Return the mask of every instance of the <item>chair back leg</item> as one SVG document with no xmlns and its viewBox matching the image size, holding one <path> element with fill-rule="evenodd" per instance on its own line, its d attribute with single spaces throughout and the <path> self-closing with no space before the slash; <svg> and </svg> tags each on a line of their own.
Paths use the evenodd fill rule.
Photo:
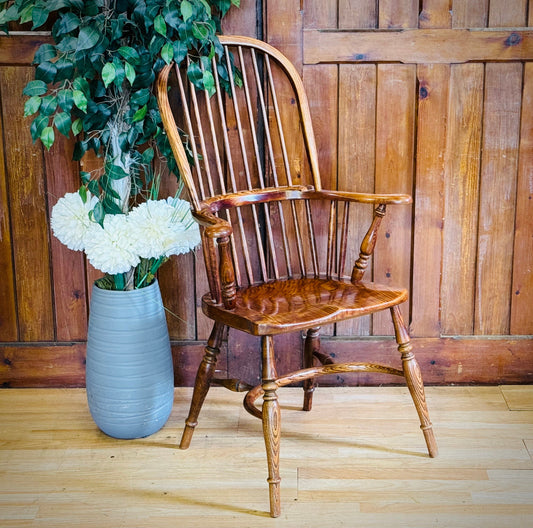
<svg viewBox="0 0 533 528">
<path fill-rule="evenodd" d="M 305 341 L 304 355 L 303 368 L 312 368 L 314 363 L 315 353 L 320 353 L 320 340 L 319 327 L 315 328 L 311 328 L 307 330 Z M 312 409 L 312 401 L 315 388 L 315 378 L 311 378 L 304 381 L 303 386 L 304 392 L 303 411 L 309 411 Z"/>
<path fill-rule="evenodd" d="M 434 435 L 427 407 L 423 382 L 421 372 L 418 364 L 412 351 L 412 347 L 407 329 L 403 321 L 399 306 L 391 307 L 392 318 L 395 330 L 396 339 L 401 357 L 405 379 L 419 417 L 422 429 L 430 457 L 436 457 L 438 454 L 438 447 Z"/>
<path fill-rule="evenodd" d="M 214 325 L 206 347 L 204 356 L 197 373 L 195 383 L 189 414 L 186 420 L 186 424 L 183 432 L 180 444 L 180 449 L 186 449 L 189 447 L 197 422 L 198 417 L 213 378 L 225 326 L 217 321 Z"/>
</svg>

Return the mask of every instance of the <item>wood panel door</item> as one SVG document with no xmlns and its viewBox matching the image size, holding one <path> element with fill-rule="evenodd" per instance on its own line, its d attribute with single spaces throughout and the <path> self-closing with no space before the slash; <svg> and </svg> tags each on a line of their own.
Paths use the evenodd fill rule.
<svg viewBox="0 0 533 528">
<path fill-rule="evenodd" d="M 404 308 L 412 335 L 427 347 L 446 346 L 428 362 L 432 372 L 440 368 L 459 378 L 463 377 L 463 357 L 457 358 L 457 347 L 450 347 L 451 340 L 460 341 L 478 367 L 494 374 L 494 381 L 514 363 L 504 347 L 510 346 L 523 364 L 522 380 L 529 379 L 533 356 L 533 201 L 533 176 L 532 161 L 533 117 L 531 110 L 533 43 L 533 4 L 524 0 L 426 0 L 421 2 L 410 0 L 267 0 L 265 10 L 265 39 L 283 50 L 298 65 L 309 93 L 322 163 L 322 180 L 334 188 L 366 191 L 411 193 L 415 201 L 411 210 L 391 208 L 373 262 L 373 279 L 380 283 L 410 285 L 410 304 Z M 380 316 L 350 324 L 338 324 L 333 331 L 336 345 L 357 335 L 372 336 L 390 335 L 390 323 Z M 493 353 L 487 366 L 480 366 L 485 343 Z M 357 235 L 360 218 L 354 218 L 353 232 Z"/>
<path fill-rule="evenodd" d="M 533 100 L 533 4 L 524 0 L 245 0 L 224 20 L 225 32 L 260 37 L 281 49 L 299 68 L 308 92 L 321 161 L 323 187 L 382 192 L 409 192 L 414 198 L 413 207 L 390 207 L 372 266 L 373 280 L 409 287 L 411 298 L 404 308 L 426 383 L 493 383 L 533 381 L 533 116 L 531 111 Z M 83 386 L 87 304 L 94 273 L 79 254 L 67 250 L 52 237 L 48 227 L 49 210 L 59 196 L 78 187 L 78 165 L 71 162 L 72 143 L 60 140 L 48 154 L 30 141 L 29 124 L 23 117 L 22 86 L 32 77 L 31 62 L 36 46 L 45 37 L 29 33 L 10 38 L 0 36 L 0 266 L 0 382 L 5 386 Z M 191 385 L 211 325 L 199 309 L 201 295 L 207 289 L 201 254 L 181 256 L 165 266 L 160 278 L 169 316 L 178 385 Z M 366 318 L 324 329 L 323 347 L 340 358 L 349 347 L 372 352 L 377 360 L 393 351 L 388 318 Z M 222 375 L 243 376 L 252 382 L 259 374 L 259 354 L 255 341 L 231 336 L 218 364 Z M 330 381 L 336 384 L 377 384 L 389 381 L 380 377 L 360 376 Z M 359 225 L 367 225 L 371 210 L 364 208 L 351 218 L 351 233 L 361 235 Z M 234 357 L 248 356 L 248 372 L 236 371 Z M 286 345 L 301 350 L 301 335 L 288 336 Z"/>
</svg>

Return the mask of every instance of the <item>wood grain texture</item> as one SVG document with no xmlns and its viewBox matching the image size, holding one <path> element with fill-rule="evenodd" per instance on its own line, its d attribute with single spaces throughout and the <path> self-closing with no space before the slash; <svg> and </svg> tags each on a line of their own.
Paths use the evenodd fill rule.
<svg viewBox="0 0 533 528">
<path fill-rule="evenodd" d="M 53 288 L 56 340 L 60 342 L 69 341 L 81 341 L 86 339 L 87 330 L 88 299 L 85 272 L 85 260 L 82 252 L 70 250 L 50 233 L 51 264 L 54 276 Z M 68 192 L 76 192 L 79 187 L 79 181 L 78 164 L 72 161 L 73 142 L 58 134 L 54 143 L 49 152 L 45 153 L 44 159 L 46 171 L 46 187 L 48 199 L 48 218 L 51 214 L 52 208 L 56 203 L 58 199 Z"/>
<path fill-rule="evenodd" d="M 505 334 L 509 333 L 512 271 L 512 260 L 516 199 L 516 177 L 517 173 L 522 77 L 522 65 L 517 63 L 505 64 L 490 63 L 485 66 L 485 95 L 480 188 L 479 192 L 480 200 L 476 289 L 475 324 L 475 334 Z"/>
<path fill-rule="evenodd" d="M 417 69 L 418 87 L 416 188 L 414 200 L 414 229 L 412 273 L 414 277 L 424 277 L 423 282 L 413 281 L 411 297 L 412 301 L 412 311 L 410 329 L 413 336 L 435 337 L 440 335 L 440 313 L 441 263 L 443 259 L 443 240 L 445 169 L 446 165 L 447 121 L 442 117 L 448 114 L 450 65 L 419 65 Z"/>
<path fill-rule="evenodd" d="M 378 4 L 373 0 L 338 0 L 338 27 L 341 29 L 366 29 L 378 27 Z"/>
<path fill-rule="evenodd" d="M 532 500 L 533 466 L 531 456 L 531 411 L 533 400 L 530 386 L 502 387 L 429 387 L 425 392 L 439 436 L 441 456 L 433 460 L 424 455 L 423 440 L 416 426 L 417 418 L 405 387 L 318 388 L 312 413 L 300 412 L 301 388 L 286 388 L 278 390 L 284 427 L 280 456 L 281 464 L 283 515 L 276 522 L 268 517 L 269 502 L 265 487 L 264 447 L 260 422 L 238 407 L 243 396 L 213 387 L 198 431 L 201 441 L 186 452 L 175 448 L 191 389 L 176 389 L 173 412 L 165 428 L 148 438 L 121 442 L 101 434 L 91 420 L 84 390 L 3 390 L 0 394 L 0 420 L 4 427 L 0 457 L 0 516 L 7 527 L 34 528 L 41 526 L 71 527 L 73 518 L 79 528 L 130 526 L 161 528 L 180 526 L 204 528 L 270 528 L 274 523 L 281 528 L 345 526 L 426 528 L 432 524 L 467 528 L 528 527 L 533 514 Z M 331 420 L 332 406 L 337 410 L 336 420 Z"/>
<path fill-rule="evenodd" d="M 416 0 L 381 0 L 379 3 L 379 27 L 392 29 L 395 28 L 413 28 L 418 26 L 418 16 L 419 2 Z"/>
<path fill-rule="evenodd" d="M 519 161 L 517 187 L 517 195 L 513 260 L 513 275 L 510 330 L 512 334 L 533 334 L 533 119 L 530 112 L 522 112 L 521 123 Z M 524 66 L 523 108 L 529 108 L 533 107 L 533 66 L 530 62 Z"/>
<path fill-rule="evenodd" d="M 450 80 L 450 100 L 448 114 L 448 133 L 445 172 L 445 209 L 441 297 L 441 318 L 442 332 L 446 335 L 468 335 L 473 333 L 478 218 L 479 206 L 479 177 L 481 160 L 484 66 L 480 64 L 451 65 Z"/>
<path fill-rule="evenodd" d="M 5 145 L 10 146 L 5 152 L 10 204 L 11 227 L 14 263 L 17 311 L 19 330 L 19 340 L 26 341 L 53 340 L 55 336 L 49 258 L 49 241 L 44 169 L 41 149 L 33 145 L 28 128 L 29 122 L 18 119 L 4 120 L 3 127 Z M 2 68 L 0 79 L 0 91 L 3 116 L 23 115 L 23 101 L 19 95 L 26 83 L 34 77 L 30 68 L 18 68 L 10 66 Z"/>
<path fill-rule="evenodd" d="M 416 72 L 415 67 L 406 65 L 380 64 L 377 71 L 376 144 L 375 191 L 379 193 L 386 189 L 395 192 L 411 193 L 413 188 L 414 162 L 414 147 Z M 381 284 L 407 286 L 410 282 L 410 257 L 404 249 L 411 246 L 411 223 L 412 213 L 409 207 L 391 209 L 383 221 L 381 237 L 377 241 L 374 259 L 374 280 Z M 373 316 L 373 335 L 391 335 L 393 330 L 388 312 Z M 406 321 L 410 316 L 405 312 Z"/>
<path fill-rule="evenodd" d="M 314 29 L 306 29 L 303 33 L 304 54 L 303 59 L 305 64 L 348 62 L 400 62 L 408 64 L 448 63 L 461 63 L 474 61 L 507 60 L 527 60 L 533 53 L 533 31 L 526 29 L 507 30 L 486 32 L 461 29 L 430 29 L 366 32 L 345 32 L 321 31 Z"/>
<path fill-rule="evenodd" d="M 15 275 L 12 254 L 11 221 L 9 210 L 9 197 L 7 184 L 8 184 L 5 161 L 4 142 L 0 141 L 0 267 L 4 279 L 0 281 L 0 315 L 0 340 L 7 342 L 18 340 L 18 331 L 16 301 L 15 286 Z M 0 106 L 0 136 L 4 137 L 3 124 L 4 117 Z M 2 97 L 1 86 L 0 87 L 0 98 Z"/>
<path fill-rule="evenodd" d="M 339 81 L 338 166 L 337 185 L 339 190 L 355 189 L 361 192 L 374 192 L 376 132 L 376 85 L 377 69 L 375 65 L 339 65 Z M 353 208 L 350 212 L 348 235 L 356 240 L 362 240 L 371 221 L 372 211 L 369 206 Z M 337 323 L 335 335 L 368 335 L 370 331 L 370 317 L 365 317 Z M 358 256 L 356 246 L 347 255 L 347 262 L 354 262 Z M 367 278 L 372 279 L 372 269 L 368 269 Z"/>
</svg>

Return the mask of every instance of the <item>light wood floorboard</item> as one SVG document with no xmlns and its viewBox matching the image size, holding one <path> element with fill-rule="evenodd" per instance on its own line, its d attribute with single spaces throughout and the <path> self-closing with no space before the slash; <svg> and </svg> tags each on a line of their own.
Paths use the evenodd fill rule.
<svg viewBox="0 0 533 528">
<path fill-rule="evenodd" d="M 531 528 L 533 524 L 533 386 L 509 386 L 501 387 L 428 387 L 427 398 L 441 453 L 435 460 L 427 456 L 417 417 L 406 387 L 318 388 L 312 413 L 301 412 L 302 389 L 285 388 L 279 391 L 282 408 L 282 516 L 276 520 L 269 517 L 265 459 L 260 422 L 241 409 L 241 396 L 216 387 L 209 392 L 190 450 L 180 451 L 177 447 L 192 390 L 176 389 L 174 410 L 165 428 L 148 438 L 129 441 L 111 439 L 95 428 L 87 408 L 84 389 L 0 389 L 0 528 L 36 527 L 49 528 L 269 527 L 323 528 L 343 526 L 369 528 L 378 527 Z"/>
</svg>

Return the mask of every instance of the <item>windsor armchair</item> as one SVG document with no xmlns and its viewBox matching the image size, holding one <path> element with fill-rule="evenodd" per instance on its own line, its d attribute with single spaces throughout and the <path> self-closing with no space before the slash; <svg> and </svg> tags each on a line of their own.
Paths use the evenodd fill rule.
<svg viewBox="0 0 533 528">
<path fill-rule="evenodd" d="M 173 65 L 163 68 L 158 80 L 158 101 L 164 125 L 184 182 L 188 190 L 194 216 L 200 224 L 209 289 L 202 299 L 202 310 L 214 323 L 196 379 L 193 396 L 180 447 L 189 447 L 198 416 L 213 378 L 220 346 L 227 327 L 262 337 L 262 384 L 247 388 L 244 405 L 248 412 L 262 420 L 266 448 L 270 497 L 270 514 L 274 517 L 280 515 L 279 466 L 280 432 L 280 409 L 276 392 L 279 387 L 303 381 L 303 410 L 311 410 L 315 378 L 325 374 L 362 371 L 392 374 L 404 377 L 415 405 L 430 456 L 436 456 L 437 449 L 426 405 L 422 378 L 399 307 L 407 298 L 407 291 L 362 281 L 375 245 L 379 225 L 389 204 L 410 204 L 408 195 L 365 194 L 322 189 L 317 152 L 307 99 L 300 76 L 285 56 L 269 45 L 247 37 L 221 36 L 220 40 L 226 51 L 228 94 L 221 89 L 221 79 L 214 65 L 217 93 L 211 97 L 195 90 L 184 74 Z M 320 326 L 390 309 L 403 369 L 369 363 L 354 362 L 338 364 L 320 351 Z M 303 369 L 290 373 L 277 373 L 273 344 L 273 335 L 304 330 Z M 350 209 L 357 204 L 368 204 L 372 211 L 368 229 L 355 250 L 350 232 Z M 238 67 L 240 81 L 233 78 L 231 60 Z M 297 136 L 284 134 L 289 128 L 300 132 Z M 261 409 L 254 402 L 263 395 Z M 283 353 L 301 354 L 297 349 Z"/>
</svg>

